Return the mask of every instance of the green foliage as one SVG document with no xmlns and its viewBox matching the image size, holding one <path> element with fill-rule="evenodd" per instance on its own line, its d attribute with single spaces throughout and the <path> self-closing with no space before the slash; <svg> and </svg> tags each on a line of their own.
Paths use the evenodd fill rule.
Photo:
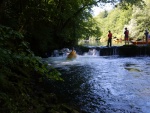
<svg viewBox="0 0 150 113">
<path fill-rule="evenodd" d="M 28 52 L 29 51 L 28 44 L 28 43 L 23 40 L 23 35 L 21 33 L 13 31 L 12 29 L 8 27 L 0 26 L 0 47 L 8 50 L 12 53 L 12 52 L 19 53 L 24 51 Z"/>
<path fill-rule="evenodd" d="M 145 0 L 145 4 L 146 4 L 144 8 L 141 9 L 141 8 L 134 6 L 133 9 L 132 19 L 129 25 L 131 27 L 132 33 L 133 31 L 132 37 L 139 38 L 143 39 L 142 38 L 144 35 L 144 33 L 146 29 L 149 30 L 150 30 L 149 28 L 150 24 L 149 20 L 150 16 L 149 12 L 150 10 L 150 6 L 149 8 L 150 2 L 149 0 Z"/>
<path fill-rule="evenodd" d="M 62 81 L 61 74 L 55 69 L 42 61 L 42 59 L 38 57 L 35 57 L 33 53 L 29 50 L 28 43 L 25 42 L 23 36 L 19 33 L 15 31 L 8 27 L 0 26 L 0 57 L 0 103 L 1 107 L 0 108 L 0 112 L 5 113 L 3 112 L 18 113 L 24 113 L 28 112 L 39 113 L 45 112 L 46 108 L 50 108 L 53 103 L 53 97 L 50 97 L 50 89 L 46 90 L 46 88 L 43 89 L 47 83 L 48 80 L 50 85 L 50 81 L 54 81 L 58 80 Z M 49 95 L 50 99 L 49 105 L 47 105 L 47 100 L 44 99 L 46 99 L 45 94 Z M 40 99 L 39 100 L 37 96 L 34 95 L 40 95 Z"/>
<path fill-rule="evenodd" d="M 132 1 L 127 4 L 127 2 L 124 1 L 124 3 L 126 3 L 126 5 L 124 4 L 127 9 L 124 9 L 121 5 L 115 8 L 111 11 L 109 12 L 107 16 L 103 16 L 107 14 L 106 11 L 105 11 L 101 13 L 96 17 L 95 18 L 98 23 L 99 23 L 102 33 L 103 33 L 101 37 L 103 40 L 107 40 L 108 29 L 109 30 L 111 30 L 113 34 L 113 37 L 116 37 L 120 39 L 120 38 L 124 39 L 124 33 L 123 35 L 124 29 L 126 26 L 129 30 L 129 34 L 130 38 L 136 39 L 141 38 L 141 40 L 144 35 L 144 30 L 147 29 L 149 30 L 150 23 L 149 20 L 150 16 L 148 12 L 150 11 L 149 8 L 150 2 L 147 0 L 142 1 L 138 0 L 140 1 L 135 2 L 135 4 L 140 4 L 138 5 L 130 5 L 133 4 L 133 1 Z M 139 5 L 141 5 L 144 7 L 139 7 Z"/>
<path fill-rule="evenodd" d="M 13 2 L 10 0 L 3 0 L 0 5 L 3 6 L 0 11 L 0 15 L 4 15 L 0 17 L 1 23 L 5 26 L 9 26 L 16 30 L 16 31 L 20 31 L 24 36 L 26 41 L 29 42 L 29 45 L 32 51 L 37 55 L 43 55 L 47 52 L 51 50 L 61 48 L 65 46 L 73 46 L 77 44 L 78 40 L 78 39 L 83 38 L 88 34 L 92 35 L 93 36 L 97 35 L 96 36 L 100 34 L 99 29 L 98 31 L 99 27 L 93 22 L 90 20 L 92 17 L 91 12 L 91 8 L 99 2 L 100 1 L 92 0 L 77 0 L 73 1 L 63 0 L 59 1 L 51 0 L 43 0 L 33 1 L 21 0 L 23 1 L 18 0 L 14 0 Z M 106 1 L 108 0 L 104 1 L 102 2 L 108 2 Z"/>
<path fill-rule="evenodd" d="M 100 25 L 101 30 L 103 34 L 101 37 L 101 38 L 106 40 L 107 38 L 108 30 L 111 30 L 112 34 L 113 32 L 113 37 L 123 38 L 123 34 L 124 26 L 129 23 L 131 16 L 132 12 L 132 8 L 131 8 L 128 10 L 122 10 L 119 8 L 115 8 L 115 9 L 109 12 L 108 11 L 108 15 L 104 17 L 105 16 L 101 16 L 105 14 L 105 15 L 107 14 L 106 11 L 102 12 L 102 14 L 100 13 L 96 18 L 95 16 L 96 21 L 100 23 L 99 25 Z"/>
<path fill-rule="evenodd" d="M 119 6 L 123 9 L 127 10 L 134 5 L 141 8 L 145 5 L 143 4 L 145 4 L 143 0 L 121 0 L 119 4 L 117 5 Z"/>
<path fill-rule="evenodd" d="M 96 16 L 97 20 L 99 16 L 99 18 L 106 18 L 108 15 L 108 11 L 104 10 L 106 11 L 101 12 L 98 16 L 97 18 Z"/>
<path fill-rule="evenodd" d="M 1 33 L 0 40 L 0 53 L 1 51 L 0 57 L 1 61 L 0 59 L 1 67 L 2 65 L 7 66 L 11 66 L 6 68 L 8 68 L 12 67 L 14 65 L 18 67 L 22 67 L 22 69 L 27 69 L 27 73 L 30 73 L 31 71 L 35 71 L 39 73 L 39 74 L 52 79 L 52 78 L 56 80 L 61 79 L 59 78 L 60 74 L 57 71 L 47 64 L 42 62 L 42 59 L 38 57 L 35 57 L 33 53 L 32 53 L 28 47 L 28 45 L 24 40 L 23 36 L 19 33 L 14 31 L 10 28 L 2 26 L 0 26 L 0 35 Z"/>
<path fill-rule="evenodd" d="M 114 3 L 118 0 L 75 0 L 71 1 L 65 0 L 23 0 L 12 0 L 14 1 L 8 0 L 3 0 L 0 3 L 1 8 L 0 9 L 0 21 L 2 25 L 11 27 L 17 31 L 21 32 L 24 36 L 26 41 L 29 42 L 29 45 L 31 49 L 36 55 L 44 57 L 46 52 L 56 49 L 76 45 L 78 41 L 78 39 L 88 37 L 100 37 L 101 35 L 99 24 L 97 24 L 91 19 L 92 17 L 91 13 L 92 11 L 92 7 L 97 5 L 99 3 Z M 125 7 L 126 9 L 130 9 L 131 5 L 135 4 L 139 6 L 143 4 L 142 0 L 121 0 L 119 6 L 118 4 L 118 8 L 122 8 Z M 119 17 L 117 17 L 115 13 L 115 16 L 113 21 L 111 21 L 115 24 L 118 21 Z M 108 16 L 108 12 L 106 10 L 101 16 L 105 18 Z M 107 31 L 107 28 L 103 29 Z M 120 30 L 118 27 L 115 31 L 119 29 Z M 101 23 L 100 21 L 100 25 L 102 25 Z M 128 21 L 128 17 L 127 20 L 125 21 Z M 106 34 L 105 32 L 104 35 Z"/>
</svg>

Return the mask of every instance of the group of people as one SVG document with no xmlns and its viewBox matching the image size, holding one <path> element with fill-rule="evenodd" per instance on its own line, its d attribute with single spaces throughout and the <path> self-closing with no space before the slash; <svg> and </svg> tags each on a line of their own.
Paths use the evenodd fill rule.
<svg viewBox="0 0 150 113">
<path fill-rule="evenodd" d="M 129 37 L 129 31 L 126 27 L 124 33 L 125 42 L 125 46 L 128 42 L 129 45 L 129 39 L 128 41 Z M 112 43 L 112 34 L 110 30 L 108 32 L 108 38 L 107 47 L 111 47 Z"/>
<path fill-rule="evenodd" d="M 129 30 L 126 28 L 125 27 L 124 36 L 125 45 L 128 44 L 129 46 Z M 108 38 L 107 47 L 111 47 L 112 43 L 112 34 L 110 30 L 108 32 Z M 145 30 L 144 36 L 145 34 L 146 41 L 148 44 L 148 38 L 149 34 L 148 30 Z"/>
</svg>

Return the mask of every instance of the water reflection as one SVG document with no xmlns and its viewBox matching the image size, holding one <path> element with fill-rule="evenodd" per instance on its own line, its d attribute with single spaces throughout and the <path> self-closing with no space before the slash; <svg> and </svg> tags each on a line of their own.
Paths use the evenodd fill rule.
<svg viewBox="0 0 150 113">
<path fill-rule="evenodd" d="M 113 57 L 109 57 L 91 56 L 87 55 L 85 56 L 80 56 L 75 60 L 71 61 L 67 61 L 64 57 L 55 57 L 47 59 L 47 61 L 57 68 L 61 72 L 65 82 L 59 83 L 58 88 L 58 92 L 62 97 L 68 101 L 74 102 L 78 105 L 85 111 L 88 113 L 149 113 L 150 109 L 150 75 L 149 70 L 150 58 L 148 57 L 121 58 Z"/>
</svg>

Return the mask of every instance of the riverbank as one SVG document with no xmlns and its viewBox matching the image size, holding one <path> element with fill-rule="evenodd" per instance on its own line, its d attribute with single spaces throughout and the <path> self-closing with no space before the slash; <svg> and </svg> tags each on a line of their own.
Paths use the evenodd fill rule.
<svg viewBox="0 0 150 113">
<path fill-rule="evenodd" d="M 18 59 L 18 63 L 14 61 L 14 65 L 11 65 L 13 64 L 7 62 L 8 64 L 3 65 L 3 68 L 0 64 L 0 113 L 63 113 L 61 112 L 68 113 L 79 113 L 80 111 L 76 105 L 70 102 L 63 101 L 63 100 L 60 95 L 58 95 L 54 93 L 56 89 L 55 86 L 54 82 L 63 82 L 63 80 L 59 77 L 56 75 L 60 73 L 54 69 L 46 65 L 47 69 L 45 67 L 46 64 L 40 63 L 37 61 L 29 62 L 28 60 L 28 64 L 25 64 Z M 42 68 L 37 69 L 38 67 L 39 66 L 34 67 L 29 63 L 34 63 L 36 62 L 36 65 L 40 65 Z M 45 72 L 49 70 L 49 75 Z M 38 71 L 44 71 L 45 75 L 41 72 Z M 31 66 L 26 66 L 29 65 Z"/>
<path fill-rule="evenodd" d="M 61 96 L 55 94 L 54 92 L 55 86 L 54 81 L 63 82 L 61 75 L 56 69 L 44 62 L 43 62 L 41 57 L 35 56 L 28 46 L 28 44 L 24 39 L 23 35 L 18 32 L 17 32 L 10 28 L 2 26 L 0 26 L 0 32 L 1 36 L 0 41 L 0 113 L 60 113 L 69 111 L 70 112 L 74 112 L 78 113 L 75 105 L 70 105 L 66 102 L 62 101 L 62 98 L 58 98 Z"/>
</svg>

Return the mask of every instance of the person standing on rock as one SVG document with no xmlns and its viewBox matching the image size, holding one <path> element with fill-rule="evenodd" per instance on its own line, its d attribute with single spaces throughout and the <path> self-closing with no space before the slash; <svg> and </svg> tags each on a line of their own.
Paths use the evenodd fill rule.
<svg viewBox="0 0 150 113">
<path fill-rule="evenodd" d="M 146 41 L 146 44 L 148 44 L 148 36 L 149 32 L 146 30 L 145 29 L 145 33 L 144 33 Z"/>
<path fill-rule="evenodd" d="M 124 33 L 125 37 L 124 35 L 125 41 L 125 45 L 128 44 L 129 46 L 129 31 L 126 27 Z"/>
<path fill-rule="evenodd" d="M 111 47 L 112 43 L 112 34 L 110 30 L 108 32 L 108 38 L 107 47 Z"/>
</svg>

